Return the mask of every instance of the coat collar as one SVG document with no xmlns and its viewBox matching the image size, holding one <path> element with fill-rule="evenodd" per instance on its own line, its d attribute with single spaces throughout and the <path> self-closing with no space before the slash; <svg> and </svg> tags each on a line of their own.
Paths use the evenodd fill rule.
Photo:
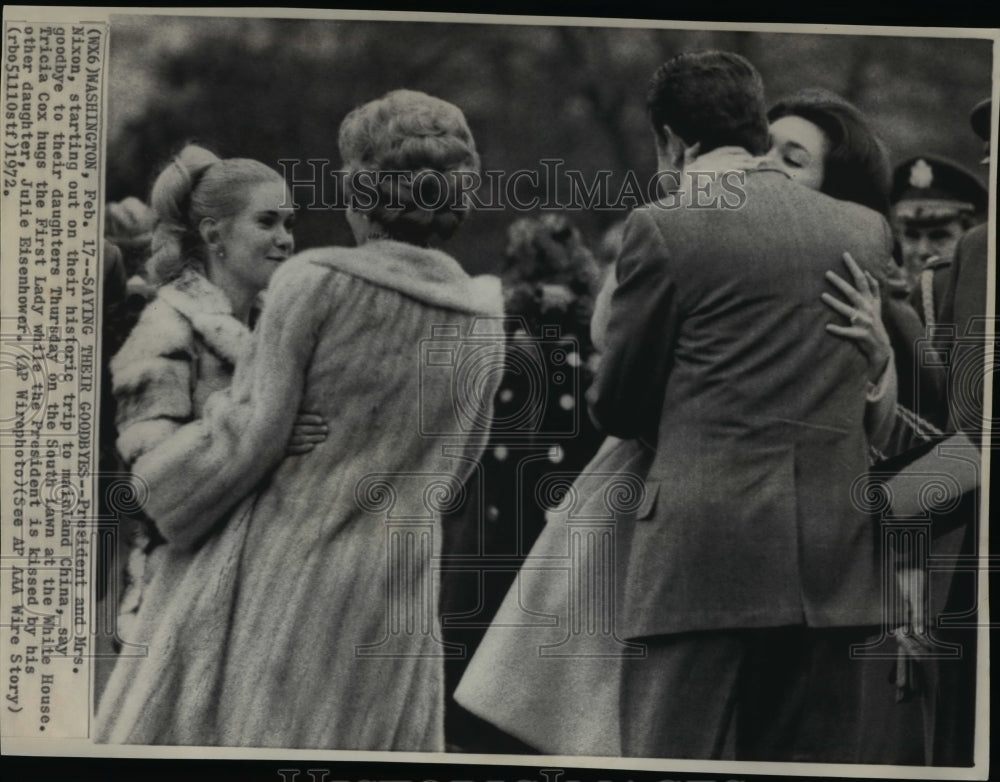
<svg viewBox="0 0 1000 782">
<path fill-rule="evenodd" d="M 329 247 L 302 252 L 301 257 L 314 264 L 330 267 L 383 287 L 389 288 L 431 305 L 486 316 L 500 317 L 503 313 L 500 279 L 492 275 L 469 276 L 455 259 L 443 252 L 392 240 L 375 240 L 355 248 Z"/>
<path fill-rule="evenodd" d="M 190 322 L 193 330 L 201 336 L 210 349 L 222 358 L 234 364 L 246 348 L 250 333 L 248 328 L 233 316 L 231 303 L 225 293 L 197 271 L 189 268 L 184 270 L 179 277 L 158 290 L 157 297 L 175 309 Z"/>
</svg>

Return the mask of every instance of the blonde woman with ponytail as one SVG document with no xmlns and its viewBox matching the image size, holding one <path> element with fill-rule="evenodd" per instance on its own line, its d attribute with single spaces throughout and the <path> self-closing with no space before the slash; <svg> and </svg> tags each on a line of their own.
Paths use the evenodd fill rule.
<svg viewBox="0 0 1000 782">
<path fill-rule="evenodd" d="M 205 401 L 212 392 L 229 387 L 235 365 L 249 342 L 251 310 L 276 268 L 292 254 L 294 214 L 285 182 L 276 171 L 253 159 L 222 159 L 198 145 L 188 145 L 163 170 L 154 183 L 150 201 L 156 220 L 152 238 L 152 253 L 147 267 L 158 291 L 110 366 L 117 409 L 118 449 L 127 467 L 155 448 L 186 423 L 200 418 Z M 148 518 L 134 525 L 117 630 L 122 641 L 135 643 L 132 631 L 144 589 L 152 577 L 162 537 Z M 295 452 L 307 449 L 323 434 L 322 421 L 304 415 L 289 447 Z"/>
<path fill-rule="evenodd" d="M 438 613 L 441 515 L 462 498 L 464 480 L 483 450 L 503 365 L 502 296 L 497 277 L 471 278 L 454 258 L 432 247 L 448 239 L 467 215 L 466 192 L 480 165 L 471 132 L 459 108 L 423 93 L 398 90 L 353 111 L 341 125 L 339 144 L 354 207 L 347 213 L 359 247 L 311 249 L 289 260 L 275 273 L 247 360 L 241 360 L 228 393 L 211 396 L 200 419 L 183 427 L 133 465 L 138 480 L 148 491 L 147 511 L 166 539 L 169 555 L 186 563 L 183 582 L 145 619 L 147 656 L 120 659 L 97 715 L 97 738 L 109 742 L 367 750 L 444 751 L 445 682 Z M 284 446 L 298 408 L 314 410 L 330 423 L 330 436 L 303 457 L 284 458 Z"/>
</svg>

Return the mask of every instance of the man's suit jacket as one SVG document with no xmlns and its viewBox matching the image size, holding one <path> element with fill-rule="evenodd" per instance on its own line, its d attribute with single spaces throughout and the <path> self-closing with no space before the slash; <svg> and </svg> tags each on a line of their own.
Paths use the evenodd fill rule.
<svg viewBox="0 0 1000 782">
<path fill-rule="evenodd" d="M 739 209 L 665 209 L 660 202 L 640 208 L 629 219 L 617 268 L 619 283 L 612 300 L 607 349 L 588 397 L 593 418 L 608 434 L 654 442 L 658 452 L 649 475 L 629 551 L 619 551 L 619 612 L 615 624 L 623 638 L 700 630 L 794 625 L 835 626 L 878 624 L 881 618 L 878 531 L 864 506 L 868 448 L 863 426 L 867 362 L 857 345 L 826 333 L 824 324 L 843 321 L 821 302 L 821 292 L 834 290 L 823 276 L 828 269 L 849 277 L 841 255 L 848 250 L 863 267 L 874 271 L 889 255 L 892 237 L 885 219 L 871 210 L 808 190 L 772 169 L 747 173 L 745 202 Z"/>
</svg>

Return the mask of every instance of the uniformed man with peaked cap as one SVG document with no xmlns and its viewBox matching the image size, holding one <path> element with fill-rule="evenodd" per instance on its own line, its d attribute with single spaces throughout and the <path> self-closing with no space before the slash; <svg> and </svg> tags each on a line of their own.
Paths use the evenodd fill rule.
<svg viewBox="0 0 1000 782">
<path fill-rule="evenodd" d="M 859 723 L 867 727 L 857 762 L 969 766 L 973 763 L 976 729 L 977 657 L 976 610 L 979 604 L 976 560 L 983 521 L 979 514 L 979 492 L 970 490 L 955 499 L 947 512 L 931 514 L 930 556 L 939 563 L 953 563 L 952 568 L 937 567 L 914 579 L 914 568 L 903 566 L 896 576 L 912 617 L 922 612 L 927 623 L 928 650 L 907 648 L 895 667 L 897 675 L 911 654 L 909 682 L 897 682 L 898 692 L 914 695 L 908 704 L 893 701 L 883 687 L 884 673 L 875 666 L 867 674 Z M 992 417 L 983 418 L 983 381 L 990 376 L 985 359 L 988 224 L 981 223 L 957 238 L 949 257 L 929 261 L 921 292 L 933 291 L 925 305 L 916 301 L 927 326 L 922 332 L 912 323 L 910 340 L 894 344 L 898 365 L 913 369 L 899 376 L 919 378 L 920 394 L 913 397 L 914 409 L 948 433 L 962 431 L 977 444 Z M 955 172 L 925 157 L 908 160 L 896 169 L 896 207 L 907 217 L 936 215 L 934 219 L 972 219 L 985 208 L 986 190 L 981 190 L 983 209 L 976 209 L 976 195 L 981 189 L 969 185 L 969 172 L 960 172 L 957 187 Z M 992 103 L 985 99 L 972 110 L 969 123 L 989 150 Z M 924 366 L 908 348 L 921 336 L 930 337 L 944 359 Z M 905 311 L 900 302 L 887 299 L 887 329 L 912 321 L 890 317 Z M 945 645 L 961 652 L 956 658 L 938 654 Z M 950 439 L 945 451 L 954 455 L 963 446 Z M 938 467 L 948 477 L 956 462 Z"/>
<path fill-rule="evenodd" d="M 947 359 L 947 432 L 962 431 L 978 444 L 994 417 L 988 408 L 984 417 L 984 379 L 991 377 L 986 356 L 989 223 L 981 223 L 964 234 L 957 245 L 948 271 L 935 276 L 936 321 L 943 333 L 937 339 Z M 932 617 L 965 615 L 967 621 L 939 631 L 940 640 L 963 650 L 958 660 L 939 660 L 928 676 L 928 689 L 933 692 L 923 700 L 934 707 L 924 725 L 924 734 L 930 737 L 932 762 L 937 765 L 971 765 L 974 749 L 978 641 L 976 631 L 978 617 L 968 615 L 970 608 L 976 610 L 980 603 L 977 581 L 979 564 L 970 569 L 968 565 L 938 574 L 938 582 L 931 585 L 930 606 Z M 955 530 L 933 540 L 931 554 L 952 562 L 976 562 L 982 528 L 987 519 L 980 514 L 979 490 L 967 493 L 952 512 L 932 521 L 938 528 L 954 526 Z M 978 103 L 970 114 L 970 125 L 984 143 L 987 156 L 981 163 L 988 165 L 992 107 L 990 99 Z"/>
<path fill-rule="evenodd" d="M 923 734 L 926 740 L 929 761 L 935 765 L 971 765 L 974 750 L 977 653 L 976 617 L 968 614 L 979 606 L 978 569 L 967 564 L 928 574 L 928 595 L 915 597 L 926 602 L 938 641 L 962 650 L 958 659 L 920 660 L 924 692 L 919 695 L 924 711 Z M 980 223 L 963 234 L 956 243 L 947 268 L 935 273 L 932 282 L 933 316 L 925 314 L 926 323 L 941 330 L 937 335 L 928 330 L 947 362 L 945 432 L 962 431 L 977 444 L 992 417 L 983 418 L 983 382 L 990 374 L 985 364 L 988 267 L 988 223 Z M 984 519 L 979 512 L 979 491 L 968 491 L 949 513 L 932 515 L 931 555 L 941 561 L 956 563 L 975 563 Z M 988 99 L 976 105 L 970 115 L 970 125 L 989 150 L 992 104 Z M 955 623 L 955 616 L 966 616 L 966 622 Z"/>
<path fill-rule="evenodd" d="M 957 163 L 946 158 L 932 155 L 921 155 L 904 161 L 895 168 L 890 196 L 897 235 L 900 245 L 904 273 L 910 289 L 923 288 L 916 303 L 922 314 L 927 315 L 926 304 L 933 313 L 931 280 L 934 270 L 949 265 L 961 235 L 984 216 L 988 200 L 986 189 L 975 175 Z"/>
</svg>

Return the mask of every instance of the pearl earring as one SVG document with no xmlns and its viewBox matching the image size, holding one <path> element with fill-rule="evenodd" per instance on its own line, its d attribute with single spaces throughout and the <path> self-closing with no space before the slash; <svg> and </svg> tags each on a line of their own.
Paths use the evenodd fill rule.
<svg viewBox="0 0 1000 782">
<path fill-rule="evenodd" d="M 218 258 L 223 259 L 225 258 L 225 249 L 221 246 L 217 248 L 217 254 Z"/>
</svg>

